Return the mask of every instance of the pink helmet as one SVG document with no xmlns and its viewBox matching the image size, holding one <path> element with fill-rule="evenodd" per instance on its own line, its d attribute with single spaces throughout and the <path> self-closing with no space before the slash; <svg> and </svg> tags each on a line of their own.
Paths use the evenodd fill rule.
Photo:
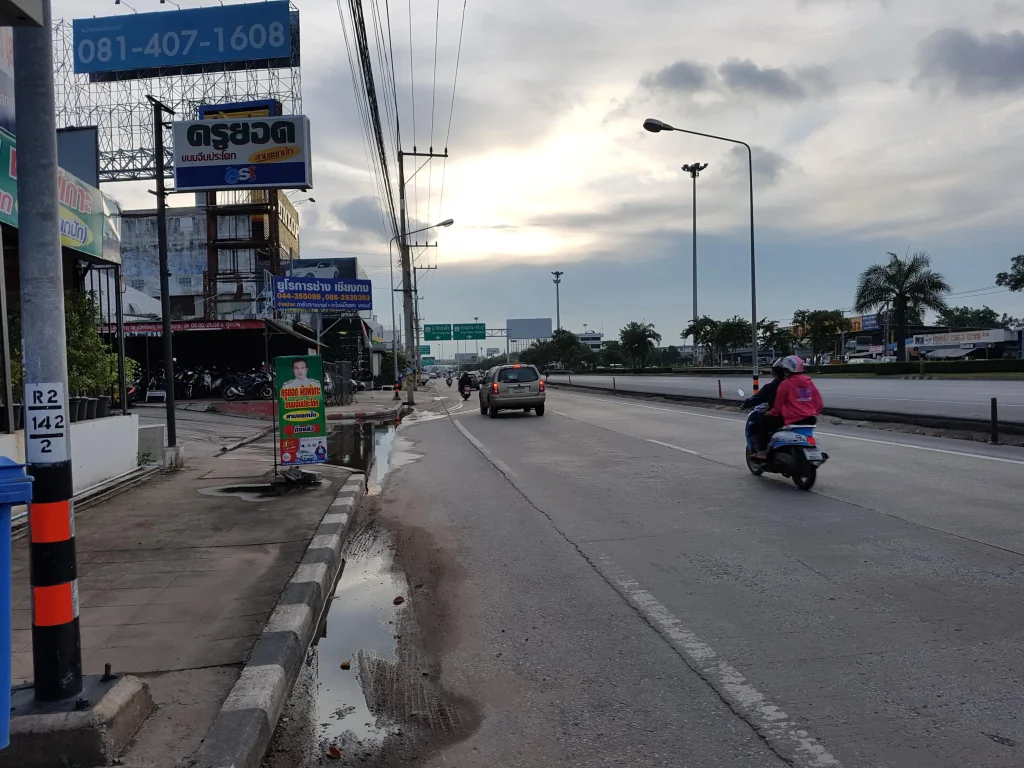
<svg viewBox="0 0 1024 768">
<path fill-rule="evenodd" d="M 802 373 L 804 369 L 804 365 L 802 359 L 795 355 L 789 355 L 781 360 L 780 365 L 783 369 L 791 373 Z"/>
</svg>

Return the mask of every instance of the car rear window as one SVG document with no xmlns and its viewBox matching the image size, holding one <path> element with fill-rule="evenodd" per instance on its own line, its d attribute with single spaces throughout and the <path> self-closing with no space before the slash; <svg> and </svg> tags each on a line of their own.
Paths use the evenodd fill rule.
<svg viewBox="0 0 1024 768">
<path fill-rule="evenodd" d="M 520 382 L 531 382 L 539 379 L 538 371 L 531 367 L 524 367 L 522 368 L 507 368 L 500 370 L 498 377 L 498 381 L 503 383 Z"/>
</svg>

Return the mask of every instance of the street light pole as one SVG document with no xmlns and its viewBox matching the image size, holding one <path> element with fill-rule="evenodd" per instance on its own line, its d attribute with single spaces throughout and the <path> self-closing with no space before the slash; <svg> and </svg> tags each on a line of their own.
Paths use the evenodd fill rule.
<svg viewBox="0 0 1024 768">
<path fill-rule="evenodd" d="M 166 201 L 167 195 L 164 177 L 164 151 L 163 130 L 167 125 L 163 120 L 163 113 L 174 115 L 174 111 L 149 94 L 145 97 L 150 101 L 153 108 L 156 180 L 158 259 L 161 299 L 162 325 L 162 343 L 164 360 L 165 402 L 167 429 L 167 444 L 169 449 L 175 449 L 176 441 L 173 343 L 170 305 L 166 210 Z"/>
<path fill-rule="evenodd" d="M 697 269 L 697 253 L 696 218 L 697 214 L 696 201 L 696 180 L 700 172 L 708 167 L 707 163 L 693 163 L 682 166 L 682 170 L 690 175 L 693 183 L 692 202 L 692 315 L 693 323 L 695 327 L 698 317 Z M 694 352 L 696 348 L 695 337 L 694 339 Z"/>
<path fill-rule="evenodd" d="M 758 341 L 757 328 L 755 239 L 754 222 L 752 154 L 750 145 L 740 140 L 674 127 L 658 119 L 648 118 L 643 123 L 644 129 L 654 133 L 665 131 L 675 131 L 740 145 L 746 148 L 748 156 L 748 167 L 750 214 L 750 257 L 751 291 L 752 343 L 753 394 L 757 394 L 759 389 Z"/>
<path fill-rule="evenodd" d="M 556 287 L 556 326 L 558 330 L 561 330 L 560 315 L 560 300 L 559 289 L 561 281 L 561 276 L 565 273 L 562 271 L 552 271 L 551 274 L 555 276 L 553 281 Z"/>
</svg>

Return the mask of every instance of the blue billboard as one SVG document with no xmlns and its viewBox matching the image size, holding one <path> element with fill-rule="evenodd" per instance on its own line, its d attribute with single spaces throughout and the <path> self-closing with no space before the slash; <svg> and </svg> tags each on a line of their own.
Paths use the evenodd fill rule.
<svg viewBox="0 0 1024 768">
<path fill-rule="evenodd" d="M 105 73 L 144 73 L 153 69 L 181 71 L 194 66 L 236 62 L 277 61 L 276 66 L 287 66 L 292 54 L 291 19 L 288 0 L 273 1 L 94 18 L 74 19 L 73 24 L 74 72 L 94 75 Z"/>
<path fill-rule="evenodd" d="M 862 316 L 862 331 L 871 331 L 879 329 L 878 316 L 877 314 L 866 314 Z"/>
<path fill-rule="evenodd" d="M 334 312 L 372 310 L 371 280 L 293 277 L 286 276 L 274 278 L 274 305 L 277 309 Z"/>
</svg>

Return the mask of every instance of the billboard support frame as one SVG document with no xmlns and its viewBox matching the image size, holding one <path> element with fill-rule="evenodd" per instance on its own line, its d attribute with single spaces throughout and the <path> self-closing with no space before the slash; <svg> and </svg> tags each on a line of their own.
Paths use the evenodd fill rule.
<svg viewBox="0 0 1024 768">
<path fill-rule="evenodd" d="M 100 177 L 102 182 L 154 179 L 156 171 L 155 152 L 144 97 L 146 93 L 159 92 L 163 102 L 183 116 L 195 116 L 200 105 L 259 100 L 277 100 L 286 114 L 302 114 L 301 69 L 299 55 L 299 27 L 296 21 L 291 27 L 292 53 L 290 67 L 268 68 L 259 62 L 243 62 L 241 68 L 229 70 L 217 65 L 200 65 L 192 72 L 159 69 L 149 78 L 91 82 L 88 75 L 74 73 L 74 47 L 72 21 L 63 19 L 53 21 L 55 96 L 58 128 L 97 124 L 99 129 L 101 162 Z M 165 172 L 169 172 L 172 157 L 168 146 L 165 150 Z M 290 8 L 293 20 L 298 18 L 298 7 L 292 1 Z"/>
</svg>

